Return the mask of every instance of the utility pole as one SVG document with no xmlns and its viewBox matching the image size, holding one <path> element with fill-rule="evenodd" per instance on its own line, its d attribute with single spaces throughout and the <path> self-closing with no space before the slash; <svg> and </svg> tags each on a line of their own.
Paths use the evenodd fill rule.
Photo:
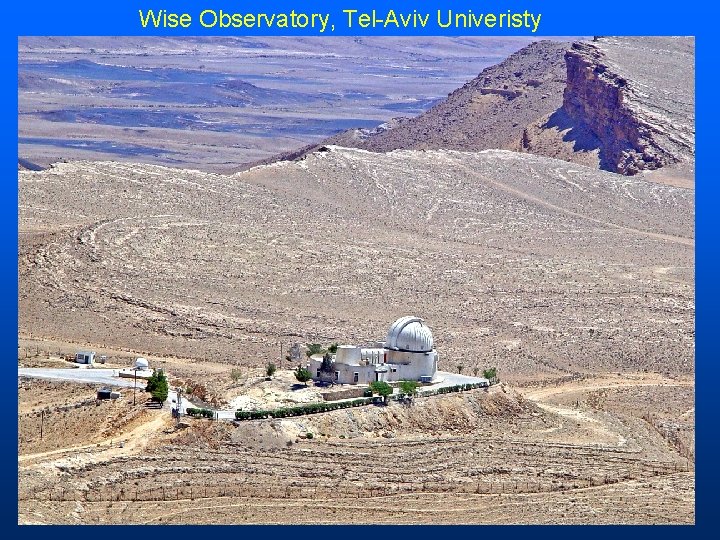
<svg viewBox="0 0 720 540">
<path fill-rule="evenodd" d="M 133 405 L 137 404 L 136 403 L 136 399 L 137 381 L 137 367 L 135 367 L 134 372 L 134 386 Z"/>
<path fill-rule="evenodd" d="M 279 364 L 282 369 L 283 353 L 283 345 L 281 341 L 280 343 L 280 360 Z"/>
<path fill-rule="evenodd" d="M 176 424 L 179 424 L 182 406 L 182 387 L 178 387 L 177 393 L 178 397 L 177 402 L 177 409 Z"/>
<path fill-rule="evenodd" d="M 41 419 L 40 436 L 40 440 L 44 439 L 43 438 L 43 433 L 44 415 L 44 410 L 41 410 Z"/>
</svg>

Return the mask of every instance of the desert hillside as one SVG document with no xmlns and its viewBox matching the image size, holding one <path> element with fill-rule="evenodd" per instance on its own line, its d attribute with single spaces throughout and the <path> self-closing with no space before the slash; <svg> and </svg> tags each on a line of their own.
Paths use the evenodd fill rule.
<svg viewBox="0 0 720 540">
<path fill-rule="evenodd" d="M 258 167 L 230 177 L 189 170 L 108 162 L 59 164 L 47 172 L 20 171 L 19 325 L 24 334 L 251 365 L 276 358 L 279 343 L 319 341 L 366 342 L 384 338 L 388 323 L 405 313 L 421 313 L 433 329 L 444 366 L 497 364 L 508 377 L 520 381 L 525 375 L 557 377 L 589 369 L 692 371 L 694 332 L 694 222 L 693 191 L 589 169 L 554 159 L 496 150 L 473 153 L 453 151 L 397 151 L 384 154 L 334 147 L 301 160 Z"/>
<path fill-rule="evenodd" d="M 673 37 L 604 37 L 572 44 L 544 41 L 534 43 L 511 55 L 501 63 L 488 68 L 426 112 L 414 118 L 399 118 L 372 130 L 362 129 L 350 130 L 328 139 L 326 143 L 383 152 L 398 149 L 448 149 L 470 151 L 497 148 L 534 153 L 627 175 L 672 166 L 670 176 L 691 180 L 694 172 L 694 39 Z M 283 157 L 295 157 L 318 147 L 313 146 Z"/>
<path fill-rule="evenodd" d="M 490 68 L 420 116 L 341 136 L 235 173 L 219 174 L 217 164 L 238 164 L 224 137 L 176 162 L 133 163 L 121 152 L 117 159 L 59 162 L 41 171 L 31 159 L 19 161 L 18 522 L 75 524 L 404 523 L 692 524 L 695 518 L 695 369 L 693 40 L 689 38 L 602 38 L 573 44 L 538 41 Z M 412 313 L 433 330 L 422 335 L 440 355 L 433 385 L 416 394 L 400 381 L 398 399 L 349 401 L 374 388 L 309 381 L 286 354 L 290 345 L 371 344 L 384 339 L 392 321 Z M 292 90 L 223 79 L 199 88 L 193 80 L 204 78 L 181 53 L 170 70 L 182 99 L 221 100 L 220 121 L 240 93 L 260 107 L 288 108 L 257 128 L 272 148 L 288 148 L 264 126 L 283 131 L 292 106 L 314 104 Z M 41 60 L 19 78 L 29 103 L 52 91 L 61 106 L 33 120 L 52 134 L 67 123 L 81 123 L 100 140 L 124 127 L 98 127 L 92 119 L 129 121 L 136 117 L 88 111 L 85 94 L 71 98 L 36 73 L 51 69 Z M 167 374 L 167 397 L 154 376 L 151 398 L 136 377 L 121 380 L 116 370 L 147 364 Z M 209 143 L 204 118 L 167 112 L 154 120 L 192 121 L 178 148 Z M 158 98 L 164 85 L 146 79 L 94 90 L 135 100 L 140 90 Z M 68 42 L 26 40 L 30 57 L 66 56 Z M 315 42 L 299 40 L 296 52 L 322 72 L 344 60 L 313 61 Z M 119 66 L 67 61 L 62 69 L 113 71 Z M 95 350 L 102 365 L 76 365 L 76 350 Z M 137 143 L 177 133 L 177 126 L 154 126 Z M 466 45 L 439 40 L 429 45 L 456 50 L 459 63 L 467 61 Z M 121 389 L 117 400 L 93 399 L 101 383 Z M 356 55 L 383 44 L 343 41 Z M 389 92 L 372 96 L 375 106 L 397 102 Z M 58 144 L 44 139 L 36 144 L 54 155 Z M 431 53 L 413 49 L 412 55 L 423 64 Z M 206 151 L 201 164 L 178 168 Z M 366 99 L 361 91 L 346 104 Z M 337 112 L 315 103 L 329 117 Z M 391 61 L 383 69 L 405 69 Z"/>
</svg>

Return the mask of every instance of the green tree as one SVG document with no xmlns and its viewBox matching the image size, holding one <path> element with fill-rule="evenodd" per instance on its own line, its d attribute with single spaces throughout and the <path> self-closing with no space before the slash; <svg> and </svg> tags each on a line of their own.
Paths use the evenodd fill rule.
<svg viewBox="0 0 720 540">
<path fill-rule="evenodd" d="M 418 385 L 418 381 L 408 380 L 404 380 L 399 382 L 400 393 L 401 393 L 407 396 L 412 396 L 416 393 Z"/>
<path fill-rule="evenodd" d="M 476 366 L 474 367 L 473 368 L 473 373 L 476 378 L 479 374 L 480 368 Z"/>
<path fill-rule="evenodd" d="M 321 344 L 316 343 L 312 343 L 307 345 L 308 351 L 307 349 L 306 354 L 309 358 L 310 357 L 314 355 L 323 353 L 324 350 Z"/>
<path fill-rule="evenodd" d="M 487 379 L 492 382 L 497 382 L 497 370 L 496 366 L 491 368 L 483 370 L 483 377 Z"/>
<path fill-rule="evenodd" d="M 389 397 L 393 392 L 393 388 L 386 382 L 382 381 L 375 381 L 370 384 L 371 391 L 376 394 L 383 397 L 386 405 Z"/>
<path fill-rule="evenodd" d="M 333 382 L 335 369 L 330 352 L 326 352 L 323 358 L 320 368 L 321 380 Z"/>
<path fill-rule="evenodd" d="M 298 366 L 294 373 L 295 377 L 298 381 L 304 383 L 306 387 L 308 382 L 312 377 L 310 371 L 302 366 Z"/>
<path fill-rule="evenodd" d="M 158 371 L 154 371 L 152 375 L 147 379 L 147 382 L 145 391 L 149 393 L 153 392 L 157 386 L 157 375 Z"/>
<path fill-rule="evenodd" d="M 272 377 L 276 371 L 277 369 L 276 365 L 273 363 L 268 363 L 266 367 L 266 374 L 268 377 Z"/>
<path fill-rule="evenodd" d="M 458 374 L 461 374 L 464 368 L 465 367 L 461 364 L 456 365 Z"/>
<path fill-rule="evenodd" d="M 339 347 L 338 343 L 333 343 L 328 347 L 327 351 L 332 354 L 336 354 L 337 353 L 338 345 Z"/>
<path fill-rule="evenodd" d="M 149 377 L 146 387 L 146 391 L 150 393 L 153 401 L 163 403 L 167 400 L 169 389 L 167 378 L 162 370 L 157 370 Z"/>
</svg>

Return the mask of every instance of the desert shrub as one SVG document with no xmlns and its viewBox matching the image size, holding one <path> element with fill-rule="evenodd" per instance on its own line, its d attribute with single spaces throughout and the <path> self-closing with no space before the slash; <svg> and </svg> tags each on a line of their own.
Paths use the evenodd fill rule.
<svg viewBox="0 0 720 540">
<path fill-rule="evenodd" d="M 314 436 L 313 433 L 309 432 L 306 434 L 306 438 L 309 439 L 313 439 Z"/>
<path fill-rule="evenodd" d="M 266 367 L 266 374 L 268 377 L 272 377 L 276 371 L 277 369 L 276 365 L 273 363 L 268 363 Z"/>
<path fill-rule="evenodd" d="M 323 353 L 324 350 L 321 344 L 316 343 L 312 343 L 307 345 L 307 349 L 306 354 L 309 357 L 313 355 L 319 354 Z"/>
<path fill-rule="evenodd" d="M 413 395 L 417 392 L 418 382 L 416 381 L 408 380 L 404 380 L 399 382 L 400 393 L 407 395 Z"/>
<path fill-rule="evenodd" d="M 242 375 L 242 371 L 237 368 L 235 368 L 231 370 L 230 377 L 233 382 L 237 382 L 241 379 Z"/>
</svg>

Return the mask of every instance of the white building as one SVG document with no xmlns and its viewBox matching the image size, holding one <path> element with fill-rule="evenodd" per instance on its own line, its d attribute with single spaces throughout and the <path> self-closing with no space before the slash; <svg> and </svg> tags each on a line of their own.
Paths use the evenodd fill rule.
<svg viewBox="0 0 720 540">
<path fill-rule="evenodd" d="M 75 362 L 81 364 L 93 364 L 95 359 L 96 353 L 93 351 L 80 351 L 76 353 Z"/>
<path fill-rule="evenodd" d="M 148 379 L 154 374 L 154 370 L 150 368 L 148 360 L 142 357 L 135 358 L 135 360 L 132 367 L 123 369 L 118 371 L 118 376 L 120 377 L 140 379 Z"/>
<path fill-rule="evenodd" d="M 363 347 L 348 345 L 340 345 L 333 359 L 334 373 L 334 382 L 344 384 L 367 384 L 374 381 L 389 381 L 412 380 L 431 382 L 437 376 L 438 354 L 435 349 L 431 331 L 419 317 L 407 316 L 399 319 L 390 326 L 385 342 L 378 343 L 376 347 Z M 322 356 L 313 356 L 308 367 L 314 379 L 321 379 Z"/>
<path fill-rule="evenodd" d="M 149 368 L 149 364 L 147 359 L 141 357 L 137 357 L 134 363 L 133 369 L 142 370 L 148 370 Z"/>
</svg>

